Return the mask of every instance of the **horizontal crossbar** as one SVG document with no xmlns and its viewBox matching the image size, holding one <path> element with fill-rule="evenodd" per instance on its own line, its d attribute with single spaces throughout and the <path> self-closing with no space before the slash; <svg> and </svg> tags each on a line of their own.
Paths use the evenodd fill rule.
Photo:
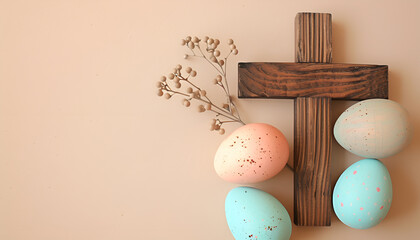
<svg viewBox="0 0 420 240">
<path fill-rule="evenodd" d="M 388 98 L 388 65 L 347 64 L 333 63 L 329 64 L 319 63 L 273 63 L 257 62 L 255 63 L 239 63 L 239 81 L 238 96 L 241 98 L 285 98 L 308 97 L 329 97 L 334 99 L 357 100 L 361 100 L 375 98 Z"/>
</svg>

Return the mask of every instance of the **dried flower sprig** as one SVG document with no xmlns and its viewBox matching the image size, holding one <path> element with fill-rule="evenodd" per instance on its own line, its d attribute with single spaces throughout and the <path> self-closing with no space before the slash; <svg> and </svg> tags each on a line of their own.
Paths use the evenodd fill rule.
<svg viewBox="0 0 420 240">
<path fill-rule="evenodd" d="M 222 59 L 220 50 L 216 49 L 221 42 L 217 39 L 206 37 L 202 40 L 197 37 L 192 38 L 189 36 L 184 39 L 180 43 L 191 51 L 192 55 L 187 54 L 183 55 L 186 60 L 190 57 L 199 57 L 205 59 L 211 66 L 215 68 L 218 73 L 212 82 L 221 88 L 226 96 L 226 102 L 219 107 L 209 98 L 207 92 L 191 81 L 198 73 L 190 67 L 186 67 L 184 71 L 186 75 L 182 73 L 182 65 L 178 64 L 173 71 L 166 76 L 162 76 L 157 85 L 158 90 L 156 95 L 163 96 L 168 99 L 175 95 L 183 96 L 182 103 L 185 107 L 190 107 L 191 101 L 195 100 L 200 103 L 197 110 L 201 113 L 207 111 L 215 114 L 215 118 L 211 121 L 210 131 L 217 131 L 221 134 L 225 134 L 225 130 L 221 125 L 228 123 L 240 123 L 245 125 L 241 118 L 233 98 L 230 93 L 227 79 L 226 64 L 229 56 L 238 54 L 238 51 L 232 39 L 228 40 L 230 50 L 227 56 Z M 186 88 L 181 89 L 183 84 L 186 84 Z"/>
</svg>

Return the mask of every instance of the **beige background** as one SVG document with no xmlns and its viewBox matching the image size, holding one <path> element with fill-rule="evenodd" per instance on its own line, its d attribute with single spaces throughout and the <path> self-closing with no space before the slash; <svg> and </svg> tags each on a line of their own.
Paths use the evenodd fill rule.
<svg viewBox="0 0 420 240">
<path fill-rule="evenodd" d="M 237 61 L 294 61 L 294 16 L 298 11 L 329 12 L 333 14 L 334 62 L 389 64 L 390 98 L 400 103 L 410 112 L 415 131 L 411 144 L 396 156 L 383 160 L 390 172 L 394 187 L 394 201 L 388 216 L 379 226 L 366 230 L 354 230 L 344 225 L 334 216 L 331 228 L 293 227 L 292 239 L 417 239 L 420 213 L 419 148 L 420 30 L 420 2 L 387 0 L 319 1 L 191 1 L 143 1 L 52 1 L 2 0 L 0 4 L 0 240 L 125 239 L 191 239 L 195 240 L 232 239 L 224 214 L 224 199 L 228 191 L 238 185 L 222 181 L 213 170 L 213 155 L 223 137 L 208 131 L 210 116 L 182 107 L 179 99 L 165 100 L 156 96 L 155 82 L 178 63 L 198 69 L 200 85 L 207 86 L 214 99 L 223 100 L 222 95 L 208 83 L 215 73 L 210 67 L 197 60 L 186 61 L 181 57 L 186 51 L 179 43 L 181 38 L 190 35 L 218 37 L 224 45 L 228 38 L 234 38 L 241 53 L 231 59 L 228 69 L 232 92 L 237 93 Z M 240 109 L 246 122 L 266 122 L 274 125 L 283 131 L 291 144 L 293 139 L 293 100 L 239 100 Z M 285 170 L 271 180 L 253 185 L 276 196 L 293 216 L 293 174 Z M 334 183 L 345 167 L 361 158 L 345 151 L 334 142 L 332 170 Z M 351 103 L 336 101 L 334 105 L 334 119 Z M 238 126 L 230 126 L 229 133 Z"/>
</svg>

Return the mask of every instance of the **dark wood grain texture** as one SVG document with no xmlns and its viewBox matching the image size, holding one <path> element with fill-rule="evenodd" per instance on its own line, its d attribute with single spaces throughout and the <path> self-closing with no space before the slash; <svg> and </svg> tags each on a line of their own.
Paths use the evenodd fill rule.
<svg viewBox="0 0 420 240">
<path fill-rule="evenodd" d="M 338 96 L 342 98 L 347 95 L 355 96 L 354 88 L 363 89 L 363 81 L 356 87 L 354 83 L 360 81 L 359 74 L 353 74 L 360 66 L 349 68 L 343 65 L 319 64 L 320 63 L 332 63 L 332 14 L 320 13 L 298 13 L 295 19 L 295 60 L 299 65 L 293 64 L 286 69 L 289 75 L 293 71 L 296 79 L 302 79 L 288 86 L 287 91 L 296 94 L 300 97 L 295 100 L 295 113 L 294 130 L 295 134 L 294 145 L 294 161 L 295 165 L 294 184 L 294 223 L 299 226 L 331 226 L 330 166 L 331 154 L 331 95 L 325 93 L 339 93 Z M 363 94 L 367 94 L 362 90 Z M 359 91 L 356 95 L 360 95 Z"/>
<path fill-rule="evenodd" d="M 328 63 L 332 62 L 332 15 L 329 13 L 298 13 L 295 18 L 295 62 Z"/>
<path fill-rule="evenodd" d="M 294 223 L 299 226 L 327 226 L 331 225 L 331 193 L 330 172 L 331 150 L 332 139 L 331 130 L 331 98 L 309 98 L 303 97 L 295 99 L 294 158 L 294 166 L 295 170 L 294 179 L 294 202 Z"/>
<path fill-rule="evenodd" d="M 239 78 L 239 97 L 250 98 L 285 98 L 308 97 L 329 97 L 334 99 L 357 100 L 376 98 L 388 98 L 388 67 L 384 65 L 342 64 L 336 63 L 332 64 L 310 63 L 269 63 L 257 62 L 255 63 L 239 63 L 239 70 L 238 74 Z"/>
</svg>

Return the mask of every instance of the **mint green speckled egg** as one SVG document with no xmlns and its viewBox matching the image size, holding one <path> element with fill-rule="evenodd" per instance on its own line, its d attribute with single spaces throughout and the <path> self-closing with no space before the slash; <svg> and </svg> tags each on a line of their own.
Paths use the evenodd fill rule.
<svg viewBox="0 0 420 240">
<path fill-rule="evenodd" d="M 345 224 L 353 228 L 360 229 L 365 229 L 370 228 L 380 223 L 386 216 L 391 206 L 393 192 L 391 178 L 387 169 L 383 163 L 375 159 L 364 159 L 353 164 L 342 173 L 337 182 L 334 188 L 333 195 L 333 209 L 338 218 Z"/>
<path fill-rule="evenodd" d="M 231 190 L 228 194 L 225 201 L 225 212 L 228 225 L 233 235 L 236 240 L 287 240 L 290 238 L 292 229 L 291 220 L 287 211 L 281 203 L 273 196 L 261 190 L 248 187 L 239 187 Z"/>
<path fill-rule="evenodd" d="M 343 112 L 336 122 L 334 128 L 334 134 L 335 138 L 340 145 L 347 150 L 359 156 L 367 158 L 383 158 L 391 156 L 401 151 L 408 142 L 410 133 L 410 128 L 406 110 L 400 105 L 393 101 L 385 99 L 371 99 L 356 103 Z"/>
</svg>

